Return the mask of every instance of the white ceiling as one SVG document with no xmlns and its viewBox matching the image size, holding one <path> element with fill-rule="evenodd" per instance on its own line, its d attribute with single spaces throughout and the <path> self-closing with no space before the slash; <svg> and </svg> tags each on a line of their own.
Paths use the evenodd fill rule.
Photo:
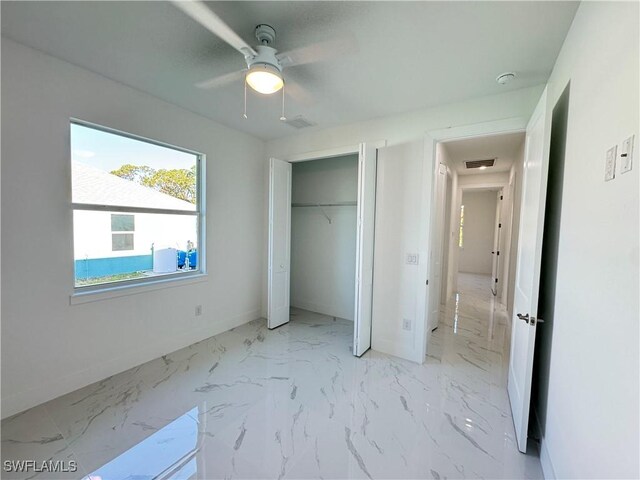
<svg viewBox="0 0 640 480">
<path fill-rule="evenodd" d="M 325 62 L 284 69 L 285 80 L 302 86 L 307 93 L 288 100 L 287 117 L 301 115 L 324 128 L 541 84 L 548 77 L 577 8 L 577 2 L 262 2 L 208 2 L 209 6 L 249 43 L 254 45 L 253 29 L 259 23 L 268 23 L 277 30 L 276 48 L 283 51 L 335 39 L 352 45 L 350 53 Z M 281 97 L 249 94 L 249 119 L 242 118 L 242 81 L 209 91 L 193 87 L 196 82 L 244 68 L 244 57 L 167 2 L 146 1 L 2 2 L 2 35 L 151 94 L 232 127 L 268 140 L 299 132 L 279 121 Z M 505 87 L 497 84 L 494 77 L 505 71 L 517 71 L 517 79 Z"/>
<path fill-rule="evenodd" d="M 470 139 L 459 140 L 443 143 L 448 159 L 460 175 L 485 174 L 503 172 L 509 171 L 525 138 L 524 132 L 514 133 L 470 138 Z M 489 167 L 483 170 L 477 169 L 467 169 L 464 164 L 465 161 L 490 159 L 491 158 L 497 158 L 493 167 Z"/>
</svg>

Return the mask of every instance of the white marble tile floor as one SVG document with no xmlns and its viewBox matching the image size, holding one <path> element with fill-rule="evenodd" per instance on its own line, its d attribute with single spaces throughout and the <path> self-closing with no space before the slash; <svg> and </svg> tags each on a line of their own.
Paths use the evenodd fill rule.
<svg viewBox="0 0 640 480">
<path fill-rule="evenodd" d="M 487 276 L 460 275 L 460 291 L 443 310 L 439 327 L 432 335 L 425 364 L 420 365 L 369 350 L 361 359 L 351 355 L 352 322 L 294 309 L 291 323 L 269 332 L 265 320 L 257 320 L 26 411 L 2 421 L 2 479 L 90 478 L 95 480 L 188 479 L 243 478 L 247 479 L 488 478 L 543 478 L 536 454 L 522 455 L 517 449 L 506 390 L 506 375 L 508 347 L 506 315 L 501 307 L 494 305 Z M 62 468 L 77 465 L 76 472 L 9 472 L 6 467 L 31 459 L 37 467 Z"/>
</svg>

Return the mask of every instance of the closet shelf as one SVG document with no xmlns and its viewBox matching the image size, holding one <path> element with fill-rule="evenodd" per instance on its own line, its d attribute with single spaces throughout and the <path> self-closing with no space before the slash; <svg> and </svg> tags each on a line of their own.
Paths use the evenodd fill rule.
<svg viewBox="0 0 640 480">
<path fill-rule="evenodd" d="M 292 203 L 291 207 L 324 207 L 347 206 L 357 206 L 356 200 L 351 202 L 345 202 L 323 203 Z"/>
<path fill-rule="evenodd" d="M 323 203 L 292 203 L 291 206 L 294 207 L 315 207 L 319 208 L 329 224 L 332 224 L 332 220 L 324 209 L 324 207 L 331 207 L 352 206 L 356 206 L 358 202 L 352 201 L 354 202 L 345 202 Z"/>
</svg>

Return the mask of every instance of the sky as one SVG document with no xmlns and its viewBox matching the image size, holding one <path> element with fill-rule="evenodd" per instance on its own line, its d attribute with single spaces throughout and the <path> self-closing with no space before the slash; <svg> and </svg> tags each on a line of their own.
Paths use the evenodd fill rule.
<svg viewBox="0 0 640 480">
<path fill-rule="evenodd" d="M 190 169 L 196 162 L 196 155 L 130 138 L 81 125 L 71 123 L 71 151 L 72 161 L 80 162 L 108 172 L 116 170 L 124 164 L 145 165 L 155 169 Z"/>
</svg>

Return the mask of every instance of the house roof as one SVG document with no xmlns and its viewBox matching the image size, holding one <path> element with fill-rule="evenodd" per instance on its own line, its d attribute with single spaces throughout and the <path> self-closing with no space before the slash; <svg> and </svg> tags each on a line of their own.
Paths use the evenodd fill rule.
<svg viewBox="0 0 640 480">
<path fill-rule="evenodd" d="M 153 189 L 122 178 L 86 164 L 72 161 L 73 203 L 137 207 L 194 211 L 197 207 L 191 203 L 157 191 Z"/>
</svg>

